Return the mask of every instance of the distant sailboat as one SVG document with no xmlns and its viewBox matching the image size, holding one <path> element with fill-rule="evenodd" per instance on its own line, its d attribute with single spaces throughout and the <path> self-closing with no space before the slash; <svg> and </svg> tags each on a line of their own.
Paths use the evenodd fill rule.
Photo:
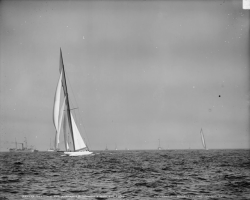
<svg viewBox="0 0 250 200">
<path fill-rule="evenodd" d="M 200 130 L 202 144 L 205 150 L 208 150 L 206 146 L 205 138 L 203 132 L 201 128 L 201 132 Z"/>
<path fill-rule="evenodd" d="M 51 147 L 51 138 L 50 140 L 50 147 L 47 151 L 52 152 L 56 151 Z"/>
<path fill-rule="evenodd" d="M 117 144 L 115 147 L 115 150 L 119 150 L 117 148 Z"/>
<path fill-rule="evenodd" d="M 56 131 L 55 142 L 55 149 L 59 149 L 59 139 L 61 128 L 62 126 L 63 128 L 64 136 L 65 150 L 67 150 L 63 153 L 69 156 L 78 156 L 89 155 L 93 153 L 89 151 L 87 146 L 84 141 L 76 125 L 73 115 L 72 115 L 70 106 L 65 73 L 61 49 L 60 50 L 60 65 L 59 70 L 60 74 L 55 95 L 54 101 L 53 116 L 53 120 Z M 70 149 L 67 137 L 67 127 L 68 127 L 70 134 L 72 142 L 72 148 L 74 149 L 70 150 Z M 63 89 L 63 99 L 61 103 L 61 100 L 61 89 Z M 66 108 L 64 113 L 64 110 L 65 106 Z M 60 108 L 60 104 L 62 104 L 61 106 Z"/>
<path fill-rule="evenodd" d="M 105 150 L 107 151 L 108 150 L 107 145 L 106 146 Z"/>
<path fill-rule="evenodd" d="M 158 150 L 162 150 L 161 146 L 160 145 L 160 138 L 159 141 Z"/>
</svg>

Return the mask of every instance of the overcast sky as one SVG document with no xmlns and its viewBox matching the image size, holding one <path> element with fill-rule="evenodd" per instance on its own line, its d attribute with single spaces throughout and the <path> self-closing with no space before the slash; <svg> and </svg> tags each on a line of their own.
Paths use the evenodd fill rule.
<svg viewBox="0 0 250 200">
<path fill-rule="evenodd" d="M 242 1 L 200 1 L 195 1 L 1 1 L 0 6 L 1 55 L 0 78 L 0 121 L 1 151 L 14 147 L 13 141 L 23 142 L 26 136 L 29 145 L 33 145 L 40 150 L 46 150 L 54 140 L 55 132 L 52 118 L 53 102 L 59 74 L 59 51 L 61 46 L 69 89 L 71 107 L 78 108 L 75 112 L 78 120 L 78 125 L 91 150 L 105 149 L 106 144 L 109 149 L 114 149 L 116 144 L 118 149 L 156 149 L 160 138 L 162 148 L 168 149 L 202 148 L 199 130 L 203 129 L 208 148 L 250 148 L 249 125 L 249 11 L 242 9 Z"/>
</svg>

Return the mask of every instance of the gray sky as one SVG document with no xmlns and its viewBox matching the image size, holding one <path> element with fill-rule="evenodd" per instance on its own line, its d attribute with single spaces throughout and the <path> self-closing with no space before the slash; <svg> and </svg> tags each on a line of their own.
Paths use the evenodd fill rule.
<svg viewBox="0 0 250 200">
<path fill-rule="evenodd" d="M 59 75 L 59 50 L 61 46 L 69 86 L 71 106 L 80 108 L 75 112 L 81 122 L 78 126 L 87 140 L 90 149 L 104 149 L 107 144 L 109 149 L 114 149 L 116 144 L 118 149 L 156 149 L 160 138 L 162 148 L 202 148 L 199 131 L 202 127 L 208 148 L 249 148 L 249 18 L 249 11 L 242 9 L 242 1 L 46 1 L 1 1 L 0 6 L 1 19 L 0 23 L 1 37 L 0 95 L 1 151 L 14 146 L 15 137 L 21 143 L 27 136 L 28 143 L 41 150 L 49 148 L 50 139 L 54 140 L 55 131 L 52 118 L 54 96 Z"/>
</svg>

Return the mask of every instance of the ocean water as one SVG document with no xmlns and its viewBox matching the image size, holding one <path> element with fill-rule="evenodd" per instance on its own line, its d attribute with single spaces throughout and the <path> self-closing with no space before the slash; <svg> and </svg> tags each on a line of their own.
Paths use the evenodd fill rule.
<svg viewBox="0 0 250 200">
<path fill-rule="evenodd" d="M 250 150 L 162 150 L 160 151 L 105 151 L 95 152 L 95 155 L 83 157 L 66 157 L 60 156 L 64 153 L 47 152 L 27 153 L 4 152 L 0 153 L 0 199 L 91 199 L 203 199 L 250 199 Z"/>
</svg>

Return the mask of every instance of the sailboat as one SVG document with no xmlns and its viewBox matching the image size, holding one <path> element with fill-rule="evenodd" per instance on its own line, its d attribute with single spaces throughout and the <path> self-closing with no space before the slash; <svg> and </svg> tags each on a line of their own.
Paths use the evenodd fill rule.
<svg viewBox="0 0 250 200">
<path fill-rule="evenodd" d="M 160 140 L 159 138 L 159 143 L 158 150 L 162 150 L 161 146 L 160 145 Z"/>
<path fill-rule="evenodd" d="M 201 128 L 201 132 L 200 130 L 202 144 L 205 150 L 208 150 L 206 146 L 205 139 L 202 129 Z"/>
<path fill-rule="evenodd" d="M 60 57 L 59 72 L 60 74 L 57 86 L 54 100 L 53 115 L 53 122 L 56 130 L 55 139 L 55 149 L 59 149 L 59 145 L 60 141 L 59 141 L 61 129 L 63 126 L 64 138 L 65 150 L 64 154 L 70 156 L 80 156 L 89 155 L 93 153 L 94 152 L 90 152 L 79 131 L 71 111 L 68 92 L 64 66 L 61 48 L 60 49 Z M 72 141 L 72 146 L 70 149 L 69 142 L 69 141 L 67 137 L 67 129 L 69 129 L 70 136 Z M 61 93 L 61 89 L 63 89 L 62 95 Z M 63 98 L 60 97 L 63 96 Z"/>
<path fill-rule="evenodd" d="M 52 152 L 56 151 L 51 147 L 51 139 L 50 141 L 50 147 L 47 151 Z"/>
</svg>

